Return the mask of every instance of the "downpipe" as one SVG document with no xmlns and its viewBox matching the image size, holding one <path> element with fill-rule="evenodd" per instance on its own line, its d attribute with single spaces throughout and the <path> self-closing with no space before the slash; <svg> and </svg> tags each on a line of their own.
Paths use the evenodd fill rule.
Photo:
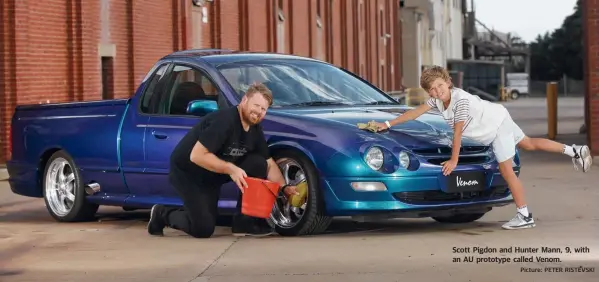
<svg viewBox="0 0 599 282">
<path fill-rule="evenodd" d="M 86 194 L 90 196 L 95 194 L 101 191 L 101 186 L 97 183 L 94 182 L 94 183 L 87 184 L 85 187 L 85 190 Z"/>
</svg>

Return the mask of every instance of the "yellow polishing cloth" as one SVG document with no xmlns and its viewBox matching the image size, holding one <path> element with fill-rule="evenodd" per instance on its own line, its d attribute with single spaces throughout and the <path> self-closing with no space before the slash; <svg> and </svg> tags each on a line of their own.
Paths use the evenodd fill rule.
<svg viewBox="0 0 599 282">
<path fill-rule="evenodd" d="M 289 198 L 289 202 L 291 206 L 296 207 L 301 207 L 306 201 L 308 189 L 307 181 L 303 181 L 296 185 L 296 191 L 300 194 L 298 195 L 291 195 Z"/>
<path fill-rule="evenodd" d="M 377 132 L 378 130 L 375 121 L 371 121 L 366 124 L 367 123 L 359 123 L 357 124 L 358 128 L 364 130 L 368 130 L 372 132 Z"/>
</svg>

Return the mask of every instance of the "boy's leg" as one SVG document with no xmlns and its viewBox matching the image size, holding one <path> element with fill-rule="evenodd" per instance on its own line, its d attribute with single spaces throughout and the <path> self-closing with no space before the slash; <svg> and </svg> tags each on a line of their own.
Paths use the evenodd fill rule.
<svg viewBox="0 0 599 282">
<path fill-rule="evenodd" d="M 501 227 L 505 229 L 514 229 L 531 228 L 535 226 L 534 220 L 531 213 L 529 212 L 525 201 L 523 185 L 515 173 L 512 166 L 512 158 L 511 158 L 499 164 L 500 173 L 506 181 L 511 192 L 517 207 L 517 215 Z"/>
<path fill-rule="evenodd" d="M 523 135 L 519 135 L 514 131 L 510 121 L 506 119 L 499 128 L 497 136 L 492 143 L 493 150 L 496 158 L 499 164 L 500 173 L 507 183 L 516 204 L 517 210 L 516 216 L 502 226 L 505 229 L 513 229 L 530 228 L 535 226 L 532 214 L 528 210 L 525 199 L 523 186 L 520 180 L 516 175 L 513 169 L 512 163 L 512 159 L 515 155 L 515 151 L 516 143 L 520 141 Z"/>
<path fill-rule="evenodd" d="M 590 153 L 590 149 L 585 145 L 576 145 L 574 144 L 571 146 L 548 139 L 542 138 L 532 138 L 525 136 L 519 126 L 508 117 L 515 136 L 518 148 L 530 151 L 536 151 L 534 150 L 556 153 L 561 153 L 571 157 L 575 169 L 582 169 L 583 172 L 588 172 L 592 164 L 592 157 Z"/>
</svg>

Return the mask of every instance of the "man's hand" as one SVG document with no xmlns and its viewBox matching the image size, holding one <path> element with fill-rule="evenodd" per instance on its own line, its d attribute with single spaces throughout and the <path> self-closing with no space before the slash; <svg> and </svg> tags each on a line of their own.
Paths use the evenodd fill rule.
<svg viewBox="0 0 599 282">
<path fill-rule="evenodd" d="M 456 168 L 458 161 L 457 159 L 451 158 L 451 159 L 440 164 L 443 165 L 443 173 L 446 177 L 448 175 Z"/>
<path fill-rule="evenodd" d="M 292 185 L 285 187 L 284 192 L 288 197 L 294 195 L 299 195 L 299 192 L 297 192 L 296 186 L 290 186 Z"/>
<path fill-rule="evenodd" d="M 231 178 L 237 185 L 241 192 L 244 193 L 245 188 L 249 187 L 248 186 L 244 178 L 248 176 L 247 175 L 245 171 L 232 163 L 228 163 L 228 173 Z"/>
</svg>

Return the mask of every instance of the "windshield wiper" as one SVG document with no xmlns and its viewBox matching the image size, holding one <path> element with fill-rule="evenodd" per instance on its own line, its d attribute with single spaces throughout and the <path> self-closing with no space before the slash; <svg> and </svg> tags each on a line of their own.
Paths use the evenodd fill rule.
<svg viewBox="0 0 599 282">
<path fill-rule="evenodd" d="M 352 105 L 350 104 L 341 102 L 331 101 L 310 101 L 312 102 L 307 102 L 291 104 L 287 105 L 288 106 L 317 106 L 336 105 Z"/>
<path fill-rule="evenodd" d="M 400 103 L 388 101 L 374 101 L 376 102 L 372 102 L 363 104 L 361 105 L 395 105 Z"/>
</svg>

